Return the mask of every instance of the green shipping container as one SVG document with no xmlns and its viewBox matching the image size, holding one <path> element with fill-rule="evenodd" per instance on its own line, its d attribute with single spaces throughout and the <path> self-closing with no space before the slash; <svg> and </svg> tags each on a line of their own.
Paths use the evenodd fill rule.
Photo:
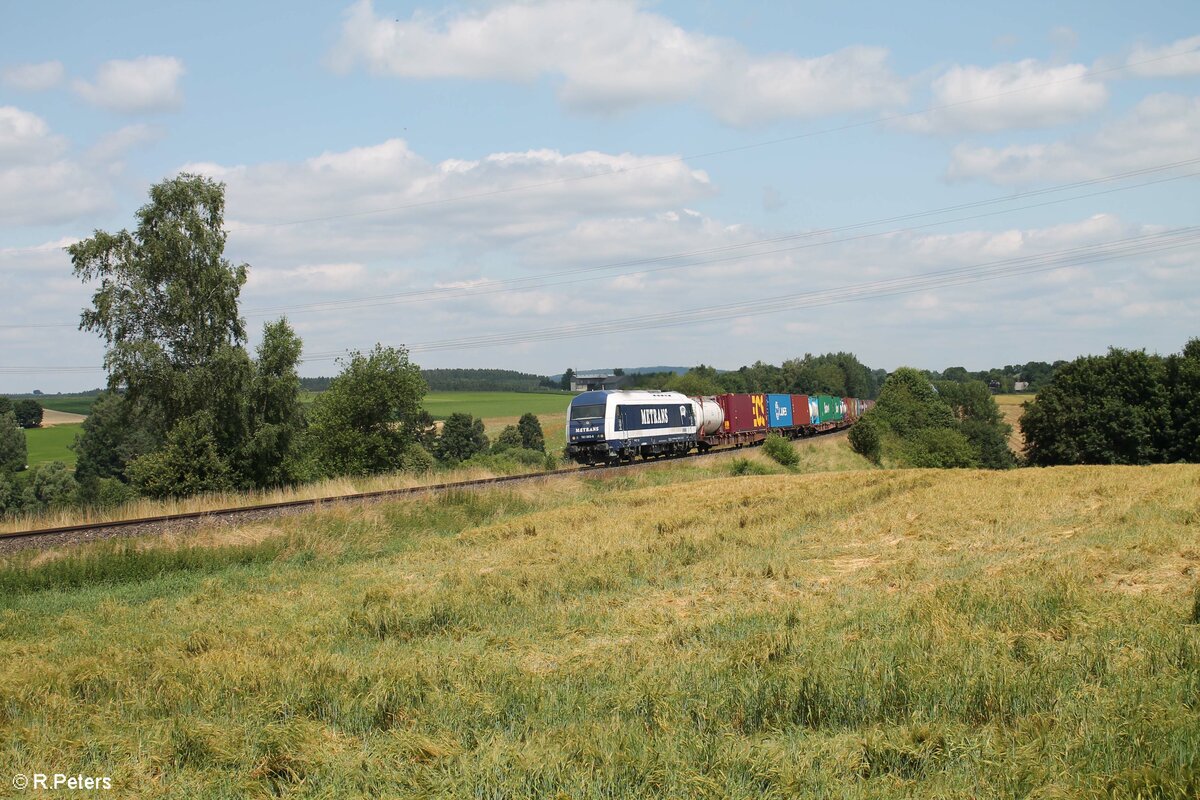
<svg viewBox="0 0 1200 800">
<path fill-rule="evenodd" d="M 820 412 L 820 419 L 821 423 L 843 420 L 845 416 L 841 398 L 825 395 L 817 395 Z"/>
</svg>

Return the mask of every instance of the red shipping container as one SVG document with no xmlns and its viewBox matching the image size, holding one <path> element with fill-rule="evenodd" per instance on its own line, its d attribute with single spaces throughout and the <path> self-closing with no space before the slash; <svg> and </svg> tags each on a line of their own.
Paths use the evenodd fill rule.
<svg viewBox="0 0 1200 800">
<path fill-rule="evenodd" d="M 793 411 L 792 421 L 793 426 L 807 426 L 811 425 L 810 409 L 809 404 L 809 396 L 792 394 L 791 398 Z"/>
<path fill-rule="evenodd" d="M 857 408 L 855 404 L 854 398 L 848 397 L 843 397 L 842 399 L 845 409 L 845 418 L 848 420 L 852 420 L 857 418 Z"/>
<path fill-rule="evenodd" d="M 767 429 L 766 398 L 764 394 L 724 394 L 716 398 L 724 413 L 725 419 L 721 431 L 725 433 L 735 433 Z"/>
</svg>

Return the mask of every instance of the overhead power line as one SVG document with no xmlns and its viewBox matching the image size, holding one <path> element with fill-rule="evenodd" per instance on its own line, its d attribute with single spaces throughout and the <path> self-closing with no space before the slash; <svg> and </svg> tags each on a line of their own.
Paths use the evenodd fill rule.
<svg viewBox="0 0 1200 800">
<path fill-rule="evenodd" d="M 888 279 L 883 279 L 821 290 L 814 290 L 669 312 L 594 322 L 467 337 L 416 342 L 408 345 L 411 352 L 428 352 L 492 347 L 571 338 L 590 337 L 686 325 L 695 326 L 721 321 L 900 295 L 1034 274 L 1072 266 L 1093 264 L 1175 250 L 1200 244 L 1200 225 L 1042 253 Z M 0 366 L 0 374 L 45 374 L 101 371 L 102 367 L 84 366 Z M 300 360 L 305 363 L 330 361 L 345 356 L 346 350 L 312 352 Z"/>
<path fill-rule="evenodd" d="M 1200 227 L 1190 227 L 1092 245 L 921 274 L 915 276 L 861 283 L 828 290 L 809 291 L 657 314 L 499 334 L 411 343 L 408 348 L 414 352 L 468 349 L 602 335 L 684 325 L 700 325 L 717 321 L 910 293 L 992 280 L 1178 249 L 1200 244 Z M 328 360 L 333 354 L 314 355 L 310 360 Z"/>
<path fill-rule="evenodd" d="M 689 267 L 702 266 L 906 233 L 937 225 L 973 220 L 1130 190 L 1197 176 L 1200 172 L 1190 172 L 1066 197 L 913 226 L 885 230 L 853 237 L 830 239 L 770 250 L 752 249 L 767 245 L 806 240 L 888 224 L 981 208 L 1149 175 L 1200 164 L 1200 157 L 1150 166 L 1114 174 L 948 206 L 852 223 L 844 225 L 720 246 L 592 265 L 586 265 L 520 277 L 487 281 L 477 286 L 437 287 L 306 303 L 252 308 L 247 310 L 246 317 L 315 313 L 487 295 L 646 274 Z M 74 323 L 32 323 L 28 324 L 0 324 L 0 329 L 35 329 L 77 327 Z M 663 266 L 613 274 L 614 268 Z M 693 259 L 711 254 L 723 257 L 698 261 Z"/>
<path fill-rule="evenodd" d="M 591 266 L 586 266 L 522 277 L 483 282 L 476 286 L 442 287 L 291 306 L 280 306 L 247 312 L 247 316 L 269 316 L 280 313 L 293 314 L 354 310 L 383 306 L 488 295 L 582 283 L 596 280 L 638 276 L 690 267 L 705 266 L 878 238 L 917 231 L 937 225 L 968 221 L 1042 207 L 1199 176 L 1200 172 L 1191 172 L 1164 178 L 1031 204 L 917 225 L 834 239 L 826 239 L 767 250 L 750 249 L 764 245 L 816 238 L 840 232 L 861 229 L 876 223 L 861 223 L 676 254 Z M 966 204 L 958 207 L 977 207 L 1027 196 L 1026 194 Z M 618 267 L 646 265 L 645 269 L 616 273 L 607 272 Z M 905 216 L 909 219 L 943 213 L 956 208 L 950 208 Z M 699 255 L 720 255 L 720 257 L 696 260 Z M 1181 164 L 1198 164 L 1200 159 L 1195 159 Z M 1045 194 L 1047 190 L 1039 190 L 1029 194 Z"/>
</svg>

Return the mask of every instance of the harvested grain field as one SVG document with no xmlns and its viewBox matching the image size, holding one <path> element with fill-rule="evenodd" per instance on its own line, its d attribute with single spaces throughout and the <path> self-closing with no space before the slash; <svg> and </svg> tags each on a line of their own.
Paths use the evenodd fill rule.
<svg viewBox="0 0 1200 800">
<path fill-rule="evenodd" d="M 69 425 L 82 423 L 87 417 L 86 415 L 53 410 L 46 407 L 43 411 L 43 416 L 41 427 L 50 427 L 60 425 Z"/>
<path fill-rule="evenodd" d="M 1012 427 L 1008 442 L 1010 448 L 1019 458 L 1024 452 L 1025 443 L 1019 427 L 1019 421 L 1024 411 L 1023 404 L 1034 399 L 1035 395 L 1031 394 L 995 395 L 996 403 L 1006 423 Z"/>
<path fill-rule="evenodd" d="M 1200 595 L 1200 467 L 1064 468 L 1002 472 L 881 470 L 728 477 L 733 459 L 612 477 L 586 476 L 530 489 L 458 495 L 320 513 L 121 550 L 105 546 L 0 570 L 0 694 L 5 730 L 0 767 L 12 774 L 44 763 L 111 777 L 120 796 L 459 797 L 1193 797 L 1200 786 Z"/>
</svg>

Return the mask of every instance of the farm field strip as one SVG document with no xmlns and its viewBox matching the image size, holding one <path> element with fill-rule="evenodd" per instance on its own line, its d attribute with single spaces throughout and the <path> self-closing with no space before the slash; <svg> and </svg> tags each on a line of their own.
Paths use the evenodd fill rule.
<svg viewBox="0 0 1200 800">
<path fill-rule="evenodd" d="M 52 461 L 61 461 L 71 466 L 75 465 L 77 458 L 75 451 L 70 448 L 83 427 L 79 422 L 68 424 L 58 424 L 46 427 L 24 430 L 27 446 L 27 461 L 30 466 Z"/>
<path fill-rule="evenodd" d="M 321 505 L 334 505 L 385 501 L 399 496 L 489 488 L 498 484 L 549 479 L 601 471 L 610 475 L 653 467 L 686 459 L 709 459 L 749 453 L 744 450 L 723 449 L 660 461 L 639 461 L 618 466 L 591 468 L 575 465 L 552 471 L 535 470 L 502 476 L 470 469 L 413 476 L 402 472 L 392 476 L 375 476 L 374 483 L 401 478 L 405 485 L 338 493 L 306 494 L 312 485 L 271 493 L 271 500 L 262 500 L 264 493 L 232 493 L 163 501 L 138 500 L 116 509 L 97 512 L 68 509 L 56 515 L 12 519 L 0 525 L 0 554 L 30 547 L 55 547 L 115 537 L 153 535 L 221 522 L 225 525 L 288 514 L 307 513 Z M 816 436 L 819 446 L 810 441 L 804 445 L 797 471 L 806 466 L 809 470 L 845 469 L 846 458 L 813 458 L 819 451 L 849 450 L 845 432 L 831 432 Z M 170 508 L 181 502 L 192 505 L 199 501 L 202 507 L 161 511 L 163 506 Z M 860 457 L 852 453 L 850 469 L 870 466 Z M 296 489 L 304 495 L 297 498 Z"/>
<path fill-rule="evenodd" d="M 532 412 L 540 417 L 546 436 L 547 449 L 561 450 L 565 445 L 565 428 L 566 410 L 571 398 L 570 394 L 499 392 L 432 392 L 426 395 L 422 406 L 437 419 L 443 419 L 454 413 L 467 413 L 484 419 L 488 436 L 495 437 L 506 424 L 515 424 L 522 414 Z M 26 432 L 30 451 L 29 466 L 57 460 L 73 465 L 77 459 L 69 447 L 79 430 L 82 419 L 63 417 L 64 421 Z M 46 407 L 70 414 L 87 414 L 92 398 L 65 397 L 56 399 L 52 396 L 38 398 Z M 306 391 L 302 400 L 310 404 L 317 394 Z M 47 435 L 43 432 L 50 427 L 63 428 L 58 434 Z"/>
</svg>

